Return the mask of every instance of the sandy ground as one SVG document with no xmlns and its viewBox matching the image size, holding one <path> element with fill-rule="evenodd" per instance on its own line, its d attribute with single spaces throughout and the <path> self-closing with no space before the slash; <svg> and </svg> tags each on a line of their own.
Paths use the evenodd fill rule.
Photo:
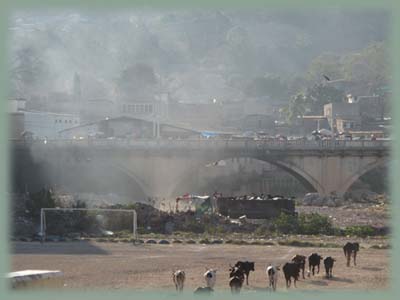
<svg viewBox="0 0 400 300">
<path fill-rule="evenodd" d="M 250 273 L 249 286 L 245 286 L 243 291 L 267 291 L 267 278 L 265 271 L 266 265 L 271 262 L 280 265 L 289 260 L 294 254 L 301 254 L 308 255 L 312 252 L 317 252 L 323 256 L 331 256 L 337 259 L 333 271 L 333 279 L 324 279 L 323 263 L 320 274 L 297 283 L 297 290 L 336 290 L 340 289 L 371 290 L 381 290 L 389 287 L 389 261 L 388 250 L 360 249 L 357 266 L 346 267 L 342 248 L 304 248 L 280 246 L 196 245 L 177 244 L 165 245 L 140 245 L 136 246 L 124 243 L 107 243 L 85 242 L 51 243 L 41 244 L 37 242 L 13 242 L 12 267 L 13 271 L 28 269 L 38 269 L 61 270 L 65 277 L 65 289 L 74 288 L 92 290 L 97 288 L 150 290 L 161 289 L 174 290 L 171 274 L 172 269 L 182 268 L 186 273 L 185 290 L 193 290 L 199 286 L 204 286 L 205 282 L 202 276 L 206 267 L 217 268 L 217 279 L 216 290 L 228 290 L 228 274 L 229 264 L 233 264 L 238 260 L 249 260 L 255 262 L 255 272 Z M 286 291 L 283 274 L 279 273 L 278 290 Z"/>
</svg>

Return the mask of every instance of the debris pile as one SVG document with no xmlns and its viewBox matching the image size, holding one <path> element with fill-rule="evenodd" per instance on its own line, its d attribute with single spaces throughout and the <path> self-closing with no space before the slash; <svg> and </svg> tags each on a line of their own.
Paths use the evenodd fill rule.
<svg viewBox="0 0 400 300">
<path fill-rule="evenodd" d="M 302 205 L 309 206 L 321 206 L 336 207 L 340 206 L 344 204 L 344 199 L 335 195 L 325 196 L 321 196 L 317 193 L 307 193 L 301 202 Z"/>
</svg>

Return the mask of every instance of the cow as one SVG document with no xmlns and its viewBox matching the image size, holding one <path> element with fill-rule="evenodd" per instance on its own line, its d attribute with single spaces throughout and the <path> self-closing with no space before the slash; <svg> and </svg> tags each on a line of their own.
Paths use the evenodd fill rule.
<svg viewBox="0 0 400 300">
<path fill-rule="evenodd" d="M 213 291 L 213 289 L 209 287 L 198 287 L 194 292 L 194 294 L 211 294 Z"/>
<path fill-rule="evenodd" d="M 319 274 L 320 268 L 320 261 L 324 258 L 316 253 L 312 253 L 308 258 L 309 264 L 309 272 L 313 271 L 312 272 L 312 275 L 315 275 L 315 268 L 317 265 L 317 274 Z"/>
<path fill-rule="evenodd" d="M 235 267 L 237 267 L 242 270 L 245 275 L 246 279 L 246 285 L 248 285 L 248 279 L 250 271 L 255 271 L 254 264 L 254 262 L 244 261 L 245 262 L 239 261 L 235 264 Z"/>
<path fill-rule="evenodd" d="M 302 272 L 302 278 L 305 279 L 304 272 L 305 272 L 306 256 L 301 255 L 297 254 L 290 260 L 293 262 L 298 263 L 300 268 Z"/>
<path fill-rule="evenodd" d="M 328 278 L 332 278 L 332 271 L 334 263 L 336 260 L 329 256 L 324 259 L 324 264 L 326 273 L 326 277 Z"/>
<path fill-rule="evenodd" d="M 172 271 L 173 281 L 175 285 L 177 291 L 182 292 L 183 290 L 185 278 L 185 272 L 181 270 L 176 270 L 178 271 Z"/>
<path fill-rule="evenodd" d="M 276 287 L 278 278 L 278 271 L 280 270 L 279 266 L 277 267 L 274 266 L 270 264 L 267 268 L 266 271 L 269 281 L 269 287 L 271 292 L 271 288 L 274 291 L 276 291 Z"/>
<path fill-rule="evenodd" d="M 290 262 L 286 262 L 282 269 L 286 280 L 286 284 L 287 288 L 289 288 L 291 284 L 291 279 L 293 276 L 294 280 L 294 285 L 296 288 L 296 281 L 298 280 L 300 272 L 300 267 L 298 263 Z"/>
<path fill-rule="evenodd" d="M 206 282 L 206 286 L 211 288 L 212 289 L 213 289 L 216 283 L 216 274 L 217 270 L 213 269 L 207 269 L 206 267 L 206 271 L 203 276 L 204 276 Z"/>
<path fill-rule="evenodd" d="M 346 255 L 347 261 L 347 265 L 349 268 L 350 264 L 351 256 L 353 253 L 353 258 L 354 266 L 356 266 L 356 259 L 357 253 L 359 250 L 359 243 L 356 242 L 354 243 L 347 242 L 343 248 L 344 252 L 345 257 Z"/>
<path fill-rule="evenodd" d="M 229 285 L 233 294 L 238 293 L 240 293 L 245 277 L 244 270 L 236 266 L 229 268 L 229 277 L 230 277 L 229 281 Z"/>
</svg>

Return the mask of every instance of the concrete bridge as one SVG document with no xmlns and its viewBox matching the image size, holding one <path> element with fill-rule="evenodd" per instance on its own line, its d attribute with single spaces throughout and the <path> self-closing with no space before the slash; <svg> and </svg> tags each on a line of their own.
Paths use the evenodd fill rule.
<svg viewBox="0 0 400 300">
<path fill-rule="evenodd" d="M 174 197 L 174 190 L 188 178 L 195 178 L 199 168 L 223 160 L 233 160 L 245 157 L 251 158 L 270 163 L 283 169 L 298 179 L 310 191 L 315 191 L 322 195 L 328 195 L 332 193 L 343 195 L 356 180 L 369 171 L 388 162 L 390 151 L 390 141 L 343 141 L 339 140 L 323 141 L 272 141 L 238 140 L 143 140 L 136 141 L 122 140 L 101 140 L 97 140 L 39 141 L 31 143 L 17 142 L 11 142 L 13 156 L 29 155 L 36 164 L 45 164 L 50 165 L 61 172 L 67 166 L 78 165 L 82 168 L 89 168 L 93 167 L 97 170 L 91 176 L 112 170 L 117 170 L 123 173 L 142 189 L 144 195 L 151 197 Z M 74 176 L 78 179 L 89 175 L 82 172 L 77 172 Z"/>
</svg>

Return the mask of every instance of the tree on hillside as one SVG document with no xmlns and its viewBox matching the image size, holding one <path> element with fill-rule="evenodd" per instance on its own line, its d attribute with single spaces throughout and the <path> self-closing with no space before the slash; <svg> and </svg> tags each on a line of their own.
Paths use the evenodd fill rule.
<svg viewBox="0 0 400 300">
<path fill-rule="evenodd" d="M 338 103 L 343 101 L 345 97 L 345 93 L 343 91 L 331 86 L 321 84 L 317 84 L 307 89 L 306 94 L 307 99 L 308 107 L 311 113 L 319 114 L 323 114 L 323 105 L 330 103 Z"/>
<path fill-rule="evenodd" d="M 342 102 L 345 96 L 344 92 L 331 86 L 327 86 L 322 84 L 319 84 L 307 89 L 306 93 L 300 93 L 294 96 L 290 99 L 289 103 L 285 108 L 283 112 L 286 116 L 286 119 L 289 124 L 292 124 L 295 119 L 299 116 L 310 114 L 323 115 L 323 107 L 325 104 Z"/>
<path fill-rule="evenodd" d="M 348 80 L 361 83 L 366 86 L 366 93 L 372 94 L 377 92 L 381 87 L 389 85 L 390 77 L 390 68 L 389 57 L 384 44 L 382 43 L 374 43 L 357 53 L 351 53 L 343 58 L 343 69 L 344 77 Z"/>
<path fill-rule="evenodd" d="M 308 98 L 303 94 L 299 93 L 291 98 L 288 105 L 287 106 L 283 108 L 283 112 L 286 116 L 286 120 L 289 124 L 293 124 L 296 119 L 300 116 L 302 116 L 306 114 L 309 110 L 310 102 L 309 104 L 310 99 Z"/>
<path fill-rule="evenodd" d="M 244 91 L 246 95 L 252 97 L 256 97 L 269 96 L 273 100 L 277 100 L 284 99 L 288 96 L 287 93 L 287 87 L 278 76 L 269 76 L 267 77 L 256 77 L 246 86 Z"/>
<path fill-rule="evenodd" d="M 11 93 L 15 96 L 19 96 L 23 97 L 33 92 L 37 88 L 41 81 L 47 74 L 47 67 L 40 50 L 32 45 L 29 45 L 15 50 L 14 55 L 11 62 L 9 66 L 9 74 L 12 88 Z"/>
<path fill-rule="evenodd" d="M 117 81 L 118 88 L 122 94 L 128 95 L 142 93 L 151 89 L 155 87 L 157 83 L 157 79 L 154 71 L 152 67 L 146 64 L 141 63 L 137 63 L 123 70 L 120 77 Z"/>
<path fill-rule="evenodd" d="M 310 83 L 314 83 L 321 82 L 323 74 L 334 80 L 343 78 L 343 70 L 340 56 L 329 53 L 324 53 L 312 60 L 308 68 L 308 71 L 306 77 Z"/>
</svg>

